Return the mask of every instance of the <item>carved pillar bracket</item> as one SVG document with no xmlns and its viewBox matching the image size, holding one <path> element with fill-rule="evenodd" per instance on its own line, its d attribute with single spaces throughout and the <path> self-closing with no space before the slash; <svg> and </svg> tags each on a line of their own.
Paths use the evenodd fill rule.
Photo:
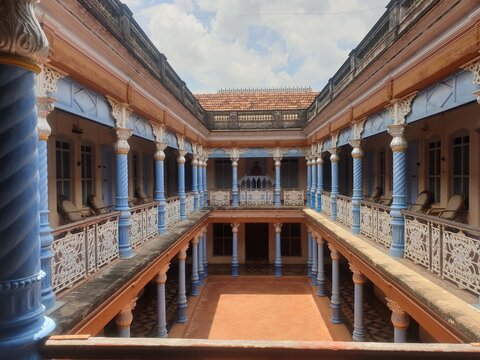
<svg viewBox="0 0 480 360">
<path fill-rule="evenodd" d="M 390 310 L 392 311 L 391 320 L 394 327 L 394 343 L 405 343 L 407 340 L 407 330 L 410 323 L 410 319 L 409 316 L 401 306 L 397 302 L 392 299 L 387 297 L 387 304 Z"/>
<path fill-rule="evenodd" d="M 400 99 L 395 99 L 391 101 L 391 105 L 388 109 L 391 117 L 395 125 L 402 124 L 406 124 L 406 117 L 411 111 L 411 104 L 413 100 L 417 93 L 418 92 L 414 92 Z"/>
<path fill-rule="evenodd" d="M 479 85 L 480 85 L 480 59 L 463 66 L 462 68 L 468 71 L 472 72 L 473 76 L 473 83 Z"/>
<path fill-rule="evenodd" d="M 137 297 L 136 297 L 127 303 L 117 315 L 115 318 L 115 322 L 118 328 L 120 338 L 121 337 L 130 337 L 130 326 L 133 320 L 133 315 L 132 311 L 136 305 Z"/>
<path fill-rule="evenodd" d="M 155 279 L 156 283 L 159 284 L 165 284 L 165 283 L 167 279 L 167 271 L 169 270 L 170 264 L 167 264 L 161 268 Z"/>
<path fill-rule="evenodd" d="M 106 96 L 106 97 L 112 108 L 112 112 L 111 113 L 113 118 L 115 119 L 117 128 L 127 128 L 128 126 L 128 119 L 130 115 L 131 111 L 128 104 L 120 102 L 109 96 Z"/>
</svg>

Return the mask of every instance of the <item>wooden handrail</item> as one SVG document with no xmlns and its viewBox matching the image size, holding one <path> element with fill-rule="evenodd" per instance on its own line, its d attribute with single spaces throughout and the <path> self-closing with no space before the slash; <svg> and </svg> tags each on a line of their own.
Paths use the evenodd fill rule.
<svg viewBox="0 0 480 360">
<path fill-rule="evenodd" d="M 120 214 L 120 211 L 115 211 L 113 212 L 99 215 L 86 218 L 80 221 L 67 224 L 60 226 L 52 230 L 52 235 L 54 236 L 59 234 L 65 232 L 72 230 L 76 228 L 84 227 L 110 219 L 114 218 L 118 218 Z"/>
</svg>

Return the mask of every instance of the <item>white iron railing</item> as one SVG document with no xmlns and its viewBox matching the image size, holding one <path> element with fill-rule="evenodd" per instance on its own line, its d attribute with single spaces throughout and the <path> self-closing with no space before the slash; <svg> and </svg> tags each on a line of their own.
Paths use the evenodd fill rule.
<svg viewBox="0 0 480 360">
<path fill-rule="evenodd" d="M 229 206 L 230 204 L 230 191 L 228 190 L 214 190 L 209 192 L 210 202 L 210 206 Z"/>
<path fill-rule="evenodd" d="M 390 248 L 392 241 L 392 231 L 390 211 L 390 207 L 383 205 L 366 201 L 361 201 L 360 208 L 360 233 L 368 237 L 387 248 Z"/>
<path fill-rule="evenodd" d="M 249 190 L 241 190 L 239 196 L 240 194 L 240 205 L 260 206 L 263 205 L 273 205 L 273 190 L 265 189 L 260 189 L 256 190 L 253 189 Z"/>
<path fill-rule="evenodd" d="M 150 203 L 139 205 L 131 208 L 129 236 L 132 248 L 133 248 L 146 241 L 152 237 L 158 234 L 158 206 L 156 202 L 150 202 Z"/>
<path fill-rule="evenodd" d="M 116 212 L 93 217 L 81 221 L 56 228 L 51 232 L 54 238 L 52 246 L 53 257 L 51 263 L 51 285 L 56 293 L 71 286 L 95 273 L 102 267 L 118 257 L 118 224 L 119 212 Z"/>
<path fill-rule="evenodd" d="M 426 268 L 440 277 L 448 279 L 456 284 L 462 289 L 466 289 L 480 296 L 480 228 L 470 226 L 419 213 L 403 210 L 405 221 L 405 257 Z"/>
<path fill-rule="evenodd" d="M 284 205 L 287 206 L 304 206 L 305 202 L 305 198 L 304 197 L 305 193 L 304 190 L 283 190 L 283 195 Z"/>
<path fill-rule="evenodd" d="M 166 200 L 165 211 L 165 223 L 167 227 L 168 227 L 180 221 L 180 201 L 178 197 L 171 197 Z"/>
<path fill-rule="evenodd" d="M 186 213 L 187 217 L 192 213 L 194 212 L 194 193 L 188 193 L 186 196 Z"/>
<path fill-rule="evenodd" d="M 331 199 L 330 192 L 322 191 L 321 202 L 322 207 L 321 211 L 325 214 L 329 216 L 330 216 L 331 212 Z"/>
<path fill-rule="evenodd" d="M 352 201 L 350 197 L 339 195 L 336 196 L 337 200 L 337 220 L 342 223 L 350 227 L 353 225 Z"/>
</svg>

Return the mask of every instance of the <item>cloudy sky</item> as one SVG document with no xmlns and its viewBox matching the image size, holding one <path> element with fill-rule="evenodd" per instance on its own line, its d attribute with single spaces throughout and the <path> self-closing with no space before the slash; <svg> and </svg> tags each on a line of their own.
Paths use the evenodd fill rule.
<svg viewBox="0 0 480 360">
<path fill-rule="evenodd" d="M 384 12 L 388 0 L 122 0 L 133 11 L 135 18 L 159 50 L 166 55 L 169 62 L 193 92 L 215 92 L 221 88 L 250 87 L 309 86 L 316 90 L 321 90 L 328 80 L 346 59 L 349 53 L 367 33 Z"/>
</svg>

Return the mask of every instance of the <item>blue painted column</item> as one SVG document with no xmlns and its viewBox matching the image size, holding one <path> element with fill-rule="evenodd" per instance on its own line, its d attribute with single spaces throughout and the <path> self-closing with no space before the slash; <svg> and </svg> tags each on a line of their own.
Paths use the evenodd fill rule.
<svg viewBox="0 0 480 360">
<path fill-rule="evenodd" d="M 128 164 L 128 153 L 130 149 L 127 139 L 128 140 L 132 133 L 132 129 L 115 127 L 117 137 L 117 141 L 114 146 L 114 150 L 116 155 L 116 210 L 121 212 L 119 219 L 119 254 L 121 258 L 131 258 L 133 253 L 129 237 L 130 221 L 131 214 L 128 202 L 128 189 L 129 185 Z"/>
<path fill-rule="evenodd" d="M 156 337 L 163 338 L 168 338 L 168 333 L 166 325 L 166 308 L 165 289 L 165 285 L 167 278 L 167 272 L 169 268 L 169 265 L 167 265 L 161 269 L 156 278 L 157 292 L 157 317 L 156 332 L 155 330 Z"/>
<path fill-rule="evenodd" d="M 316 199 L 317 181 L 316 160 L 315 156 L 311 161 L 311 179 L 310 200 L 310 207 L 315 210 L 316 204 Z"/>
<path fill-rule="evenodd" d="M 203 248 L 202 254 L 203 256 L 203 260 L 202 258 L 203 265 L 204 277 L 207 277 L 208 275 L 208 267 L 207 248 L 207 227 L 205 227 L 203 231 L 203 242 L 202 240 Z"/>
<path fill-rule="evenodd" d="M 307 276 L 311 277 L 312 257 L 312 241 L 311 230 L 309 229 L 307 229 L 307 272 Z"/>
<path fill-rule="evenodd" d="M 337 196 L 339 192 L 339 187 L 338 166 L 339 158 L 338 154 L 339 150 L 338 148 L 331 148 L 329 151 L 331 154 L 330 158 L 331 162 L 331 215 L 331 219 L 335 221 L 337 217 Z"/>
<path fill-rule="evenodd" d="M 317 273 L 317 284 L 318 286 L 317 295 L 321 297 L 326 296 L 325 282 L 324 261 L 324 239 L 319 235 L 318 234 L 316 243 L 317 249 L 317 256 L 318 254 L 317 265 L 318 268 Z"/>
<path fill-rule="evenodd" d="M 198 160 L 197 177 L 198 186 L 199 200 L 199 208 L 202 209 L 205 205 L 204 201 L 203 176 L 203 162 L 201 157 L 200 156 Z"/>
<path fill-rule="evenodd" d="M 232 157 L 232 206 L 234 207 L 238 207 L 239 205 L 239 200 L 238 179 L 238 157 Z"/>
<path fill-rule="evenodd" d="M 309 157 L 306 158 L 307 170 L 307 187 L 306 191 L 307 203 L 307 207 L 311 207 L 311 172 L 312 168 L 311 165 L 311 161 Z"/>
<path fill-rule="evenodd" d="M 274 195 L 275 201 L 274 199 L 274 204 L 277 208 L 281 206 L 281 157 L 276 157 L 275 159 L 274 157 L 275 167 L 275 184 Z"/>
<path fill-rule="evenodd" d="M 362 162 L 363 152 L 360 146 L 362 141 L 358 140 L 353 140 L 349 142 L 352 147 L 353 169 L 353 185 L 352 208 L 352 213 L 353 217 L 352 226 L 352 232 L 356 234 L 360 233 L 360 203 L 363 198 L 362 189 Z"/>
<path fill-rule="evenodd" d="M 390 146 L 393 152 L 393 199 L 391 207 L 392 243 L 390 250 L 390 254 L 395 257 L 403 257 L 404 253 L 404 219 L 401 213 L 401 210 L 406 208 L 406 158 L 407 142 L 404 137 L 405 125 L 401 124 L 402 125 L 392 125 L 388 126 L 388 131 L 393 137 Z"/>
<path fill-rule="evenodd" d="M 182 150 L 179 150 L 177 159 L 178 169 L 178 195 L 180 199 L 180 219 L 181 221 L 186 219 L 186 204 L 185 181 L 185 166 L 186 158 L 185 160 L 186 151 Z"/>
<path fill-rule="evenodd" d="M 194 194 L 194 211 L 199 213 L 200 209 L 199 197 L 198 184 L 198 178 L 199 178 L 198 174 L 202 172 L 201 167 L 199 169 L 198 155 L 194 155 L 192 163 L 192 190 Z"/>
<path fill-rule="evenodd" d="M 319 212 L 322 210 L 321 198 L 323 189 L 323 160 L 322 155 L 320 152 L 316 161 L 317 180 L 316 199 L 316 211 Z"/>
<path fill-rule="evenodd" d="M 156 173 L 155 180 L 155 200 L 158 204 L 158 230 L 160 234 L 165 234 L 167 231 L 165 220 L 166 204 L 165 196 L 164 177 L 164 165 L 165 155 L 164 150 L 167 146 L 166 143 L 160 142 L 156 142 L 156 147 L 157 149 L 154 155 L 155 161 L 155 169 Z"/>
<path fill-rule="evenodd" d="M 275 233 L 275 260 L 274 258 L 275 276 L 277 277 L 281 277 L 282 275 L 282 268 L 281 247 L 281 229 L 283 224 L 281 223 L 274 223 Z"/>
<path fill-rule="evenodd" d="M 328 246 L 331 252 L 332 266 L 332 286 L 331 303 L 332 313 L 331 322 L 335 324 L 342 323 L 341 308 L 340 288 L 339 275 L 339 263 L 340 255 L 336 249 L 333 245 L 329 243 Z"/>
<path fill-rule="evenodd" d="M 178 277 L 179 275 L 178 282 L 178 298 L 177 321 L 179 323 L 186 323 L 187 321 L 186 309 L 187 309 L 186 287 L 185 270 L 185 260 L 187 256 L 188 244 L 179 252 L 178 257 Z"/>
<path fill-rule="evenodd" d="M 54 321 L 44 316 L 44 308 L 41 303 L 41 283 L 45 275 L 41 270 L 40 259 L 39 218 L 38 140 L 35 81 L 36 75 L 41 69 L 37 63 L 45 62 L 48 51 L 48 42 L 34 15 L 35 2 L 26 0 L 2 2 L 2 20 L 9 19 L 9 25 L 3 27 L 2 40 L 0 46 L 0 190 L 0 358 L 31 359 L 40 359 L 37 349 L 38 344 L 54 329 Z M 15 51 L 19 52 L 23 57 L 18 56 Z"/>
<path fill-rule="evenodd" d="M 314 287 L 318 285 L 317 281 L 318 271 L 318 265 L 317 263 L 318 259 L 316 242 L 316 238 L 318 235 L 313 232 L 311 234 L 311 240 L 312 256 L 311 277 L 311 283 Z"/>
<path fill-rule="evenodd" d="M 239 275 L 239 271 L 238 250 L 238 229 L 240 224 L 238 223 L 233 223 L 231 224 L 232 230 L 232 277 L 238 277 Z"/>
<path fill-rule="evenodd" d="M 204 284 L 203 280 L 204 276 L 203 263 L 203 229 L 198 236 L 199 241 L 198 242 L 198 284 L 199 286 L 203 286 Z"/>
<path fill-rule="evenodd" d="M 361 342 L 365 341 L 364 315 L 363 294 L 363 286 L 365 282 L 365 277 L 359 270 L 356 266 L 350 263 L 350 268 L 353 274 L 354 290 L 354 328 L 352 336 L 353 341 Z"/>
<path fill-rule="evenodd" d="M 206 156 L 203 162 L 203 166 L 202 170 L 203 176 L 203 188 L 204 194 L 203 192 L 204 200 L 204 206 L 205 208 L 208 204 L 208 200 L 207 181 L 207 158 Z"/>
<path fill-rule="evenodd" d="M 391 320 L 394 327 L 394 343 L 407 343 L 407 332 L 410 321 L 409 315 L 406 312 L 397 302 L 390 298 L 386 298 L 388 307 L 392 311 Z"/>
<path fill-rule="evenodd" d="M 198 236 L 195 236 L 192 240 L 192 264 L 191 285 L 191 295 L 193 296 L 197 296 L 199 295 L 199 291 L 198 287 L 199 283 L 198 270 L 198 244 L 199 240 Z"/>
<path fill-rule="evenodd" d="M 133 320 L 133 314 L 132 312 L 136 304 L 137 297 L 129 301 L 115 317 L 115 322 L 117 326 L 118 336 L 124 338 L 129 338 L 131 334 L 130 333 L 130 327 Z"/>
</svg>

